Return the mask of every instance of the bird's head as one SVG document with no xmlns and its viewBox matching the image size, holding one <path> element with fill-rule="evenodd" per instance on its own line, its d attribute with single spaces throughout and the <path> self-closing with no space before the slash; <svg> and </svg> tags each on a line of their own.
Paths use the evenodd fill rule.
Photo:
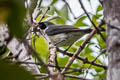
<svg viewBox="0 0 120 80">
<path fill-rule="evenodd" d="M 41 29 L 43 30 L 52 25 L 55 25 L 51 22 L 46 21 L 44 22 L 39 23 Z"/>
</svg>

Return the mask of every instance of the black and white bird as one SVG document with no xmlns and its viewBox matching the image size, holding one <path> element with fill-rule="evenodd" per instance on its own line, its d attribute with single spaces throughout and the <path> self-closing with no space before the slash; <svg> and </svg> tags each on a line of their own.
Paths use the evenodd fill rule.
<svg viewBox="0 0 120 80">
<path fill-rule="evenodd" d="M 84 35 L 89 33 L 93 30 L 89 28 L 90 29 L 82 29 L 68 25 L 58 25 L 51 22 L 45 21 L 47 22 L 42 22 L 38 24 L 40 24 L 40 28 L 45 31 L 45 32 L 49 37 L 54 44 L 58 47 L 65 46 L 70 46 Z"/>
</svg>

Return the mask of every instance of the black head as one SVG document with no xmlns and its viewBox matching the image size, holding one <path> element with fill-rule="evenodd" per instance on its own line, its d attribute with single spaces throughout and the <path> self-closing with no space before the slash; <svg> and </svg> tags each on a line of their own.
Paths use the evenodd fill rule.
<svg viewBox="0 0 120 80">
<path fill-rule="evenodd" d="M 46 21 L 44 22 L 39 23 L 41 29 L 45 29 L 50 26 L 53 25 L 54 25 L 54 23 Z"/>
<path fill-rule="evenodd" d="M 40 28 L 41 29 L 46 29 L 47 26 L 43 23 L 45 22 L 41 22 L 40 24 L 39 22 Z"/>
</svg>

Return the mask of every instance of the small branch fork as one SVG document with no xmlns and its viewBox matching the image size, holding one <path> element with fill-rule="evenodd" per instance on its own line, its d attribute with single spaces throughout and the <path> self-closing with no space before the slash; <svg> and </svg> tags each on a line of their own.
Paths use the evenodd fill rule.
<svg viewBox="0 0 120 80">
<path fill-rule="evenodd" d="M 93 29 L 93 30 L 89 35 L 87 39 L 82 43 L 84 44 L 81 44 L 81 45 L 77 51 L 73 54 L 72 58 L 70 58 L 70 59 L 63 70 L 62 71 L 61 73 L 63 73 L 69 68 L 67 67 L 71 67 L 70 66 L 79 54 L 84 48 L 88 42 L 89 42 L 92 37 L 96 32 L 96 29 Z M 97 26 L 100 27 L 105 23 L 103 21 Z"/>
<path fill-rule="evenodd" d="M 88 12 L 86 10 L 81 0 L 79 0 L 79 2 L 81 6 L 82 10 L 83 8 L 84 14 L 86 14 L 88 18 L 94 27 L 97 31 L 97 33 L 99 33 L 103 40 L 106 41 L 104 37 L 101 33 L 100 31 L 91 19 Z M 70 12 L 73 16 L 75 20 L 76 19 L 75 15 L 69 5 L 67 1 L 65 0 L 63 0 L 68 7 L 70 11 Z M 82 13 L 82 15 L 83 15 L 83 14 Z"/>
<path fill-rule="evenodd" d="M 62 71 L 61 73 L 64 73 L 70 66 L 76 58 L 84 48 L 88 42 L 89 42 L 93 35 L 97 32 L 96 29 L 93 29 L 93 30 L 89 35 L 87 39 L 82 43 L 84 44 L 81 44 L 81 45 L 78 50 L 77 50 L 69 60 L 65 67 Z M 97 26 L 100 27 L 105 23 L 103 21 Z"/>
<path fill-rule="evenodd" d="M 83 61 L 84 64 L 89 64 L 100 67 L 106 70 L 107 68 L 107 66 L 102 65 L 92 61 L 88 61 L 88 58 L 84 57 L 86 58 L 79 56 L 77 56 L 76 59 Z M 58 47 L 57 50 L 57 51 L 62 53 L 64 55 L 68 55 L 66 56 L 72 57 L 73 55 L 73 54 L 68 52 L 64 52 L 64 51 L 59 49 Z"/>
<path fill-rule="evenodd" d="M 92 61 L 94 63 L 98 58 L 99 57 L 104 53 L 106 52 L 106 49 L 103 49 L 99 55 Z M 86 76 L 85 74 L 84 79 L 87 77 L 89 70 L 92 66 L 92 65 L 91 63 L 86 71 Z"/>
<path fill-rule="evenodd" d="M 40 29 L 40 32 L 41 34 L 45 39 L 48 43 L 49 45 L 50 54 L 48 64 L 49 65 L 53 65 L 56 57 L 56 46 L 54 46 L 54 45 L 49 38 L 45 32 Z M 63 75 L 62 75 L 58 72 L 54 72 L 54 68 L 49 66 L 47 67 L 47 71 L 49 72 L 50 79 L 53 80 L 59 80 L 57 79 L 63 80 Z M 48 8 L 43 15 L 40 20 L 36 23 L 34 24 L 37 24 L 36 27 L 35 28 L 39 27 L 39 24 L 38 24 L 39 22 L 40 23 L 45 16 L 48 11 L 50 8 L 49 6 Z M 55 15 L 55 17 L 56 17 L 56 16 Z"/>
<path fill-rule="evenodd" d="M 100 31 L 91 19 L 84 6 L 81 0 L 79 0 L 79 2 L 82 8 L 90 21 L 96 30 L 98 34 L 99 33 L 101 37 L 103 40 L 104 41 L 106 41 L 104 37 L 101 33 Z M 103 22 L 103 21 L 102 20 L 102 22 Z"/>
<path fill-rule="evenodd" d="M 83 43 L 77 51 L 73 54 L 71 54 L 67 52 L 64 53 L 62 50 L 58 49 L 58 51 L 59 51 L 66 55 L 71 56 L 71 57 L 65 67 L 61 72 L 62 73 L 64 73 L 70 66 L 76 58 L 82 60 L 84 62 L 86 62 L 90 64 L 91 65 L 94 65 L 103 67 L 105 70 L 107 67 L 102 65 L 102 66 L 98 64 L 94 63 L 98 57 L 96 57 L 96 58 L 93 62 L 92 60 L 92 64 L 87 60 L 86 61 L 87 58 L 84 59 L 80 57 L 78 57 L 79 54 L 84 48 L 89 41 L 96 32 L 99 33 L 103 40 L 105 41 L 105 39 L 103 35 L 101 33 L 98 28 L 101 27 L 104 23 L 103 19 L 100 24 L 97 26 L 99 27 L 97 27 L 91 19 L 86 10 L 84 7 L 83 2 L 82 4 L 81 0 L 79 0 L 79 2 L 82 8 L 90 21 L 94 27 L 95 28 L 90 34 L 88 37 Z M 74 14 L 71 9 L 69 5 L 66 0 L 63 0 L 67 5 L 70 11 L 74 17 L 75 18 Z M 90 67 L 91 67 L 92 66 L 90 66 Z"/>
</svg>

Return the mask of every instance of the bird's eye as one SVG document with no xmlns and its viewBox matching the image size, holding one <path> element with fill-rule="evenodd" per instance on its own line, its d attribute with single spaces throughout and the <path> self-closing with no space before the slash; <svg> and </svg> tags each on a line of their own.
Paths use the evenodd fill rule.
<svg viewBox="0 0 120 80">
<path fill-rule="evenodd" d="M 40 24 L 40 28 L 43 29 L 45 29 L 47 27 L 42 21 Z"/>
</svg>

